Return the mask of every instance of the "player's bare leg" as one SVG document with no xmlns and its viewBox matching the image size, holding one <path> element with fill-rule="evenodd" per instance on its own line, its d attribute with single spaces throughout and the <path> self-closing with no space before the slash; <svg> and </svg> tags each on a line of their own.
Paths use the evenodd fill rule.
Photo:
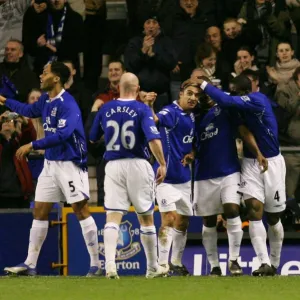
<svg viewBox="0 0 300 300">
<path fill-rule="evenodd" d="M 49 223 L 48 218 L 50 212 L 53 206 L 53 203 L 41 202 L 35 201 L 35 204 L 33 212 L 33 216 L 34 218 L 30 232 L 28 252 L 28 255 L 24 263 L 22 263 L 14 267 L 8 267 L 3 270 L 10 274 L 22 275 L 26 275 L 33 276 L 37 274 L 36 267 L 40 251 L 43 244 L 47 235 Z"/>
<path fill-rule="evenodd" d="M 262 221 L 263 214 L 264 208 L 263 203 L 253 198 L 245 200 L 245 203 L 247 208 L 249 220 L 249 232 L 252 244 L 256 254 L 261 264 L 260 268 L 252 273 L 253 276 L 274 276 L 274 271 L 271 267 L 271 265 L 267 249 L 266 240 L 267 235 L 265 227 Z"/>
<path fill-rule="evenodd" d="M 91 216 L 87 202 L 87 200 L 83 200 L 72 204 L 73 210 L 81 226 L 83 235 L 90 258 L 90 268 L 87 277 L 92 277 L 101 275 L 101 271 L 99 263 L 98 244 L 98 233 L 96 224 L 92 216 Z"/>
<path fill-rule="evenodd" d="M 105 263 L 106 273 L 106 277 L 110 279 L 119 279 L 117 272 L 116 261 L 115 263 L 116 253 L 117 243 L 119 235 L 119 226 L 122 220 L 123 212 L 119 211 L 107 211 L 106 216 L 106 223 L 104 229 L 104 239 L 105 255 L 106 265 Z"/>
<path fill-rule="evenodd" d="M 176 217 L 176 211 L 171 211 L 169 212 L 162 212 L 160 213 L 161 217 L 161 226 L 159 230 L 158 239 L 158 243 L 159 259 L 158 257 L 159 265 L 167 266 L 169 261 L 169 256 L 173 239 L 173 228 Z"/>
<path fill-rule="evenodd" d="M 227 229 L 229 248 L 229 268 L 230 274 L 234 276 L 238 276 L 243 274 L 242 268 L 238 264 L 237 260 L 240 255 L 240 248 L 243 235 L 242 224 L 240 217 L 239 209 L 240 209 L 239 205 L 232 203 L 227 203 L 223 205 L 224 212 L 227 222 Z"/>
<path fill-rule="evenodd" d="M 219 263 L 217 244 L 217 239 L 218 239 L 216 226 L 217 222 L 217 215 L 212 215 L 214 216 L 207 216 L 203 217 L 202 239 L 202 242 L 206 252 L 208 261 L 209 261 L 211 268 L 210 275 L 215 276 L 221 276 L 222 274 Z"/>
<path fill-rule="evenodd" d="M 171 260 L 170 268 L 173 273 L 179 275 L 183 276 L 187 276 L 190 275 L 188 271 L 184 265 L 182 263 L 182 258 L 184 250 L 186 245 L 187 235 L 187 230 L 189 223 L 189 216 L 188 216 L 177 214 L 175 221 L 175 223 L 173 229 L 173 242 Z"/>
<path fill-rule="evenodd" d="M 163 266 L 158 265 L 157 244 L 157 240 L 156 229 L 154 225 L 153 211 L 150 211 L 145 214 L 139 214 L 138 217 L 141 226 L 140 231 L 140 236 L 142 245 L 143 245 L 146 256 L 147 262 L 147 269 L 146 278 L 162 277 L 168 274 L 169 269 L 169 265 Z"/>
<path fill-rule="evenodd" d="M 267 218 L 268 228 L 268 236 L 270 248 L 270 259 L 271 265 L 276 275 L 277 271 L 278 266 L 279 267 L 280 263 L 280 259 L 282 247 L 284 236 L 284 230 L 281 221 L 280 217 L 282 213 L 283 212 L 277 213 L 271 213 L 265 212 Z"/>
</svg>

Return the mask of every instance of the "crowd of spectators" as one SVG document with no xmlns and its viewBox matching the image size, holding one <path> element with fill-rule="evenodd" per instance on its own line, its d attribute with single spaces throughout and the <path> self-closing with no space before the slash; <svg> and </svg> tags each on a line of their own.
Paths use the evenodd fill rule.
<svg viewBox="0 0 300 300">
<path fill-rule="evenodd" d="M 102 60 L 106 42 L 110 37 L 110 29 L 107 20 L 107 0 L 84 1 L 74 0 L 68 2 L 64 0 L 0 0 L 0 7 L 0 58 L 4 58 L 0 65 L 0 91 L 4 96 L 31 103 L 37 100 L 39 95 L 39 75 L 47 62 L 58 60 L 62 61 L 70 68 L 71 76 L 65 87 L 75 98 L 81 110 L 87 130 L 101 105 L 119 96 L 118 86 L 121 75 L 128 70 L 138 76 L 142 91 L 155 92 L 157 96 L 155 109 L 159 110 L 165 105 L 177 99 L 181 82 L 191 77 L 196 80 L 201 76 L 206 76 L 217 86 L 225 90 L 229 89 L 231 79 L 242 73 L 248 76 L 252 83 L 253 92 L 259 91 L 268 95 L 278 119 L 281 146 L 300 146 L 300 31 L 300 2 L 296 0 L 127 0 L 127 18 L 126 37 L 123 36 L 124 28 L 120 28 L 120 35 L 114 49 L 110 49 L 111 60 L 108 65 L 107 84 L 104 88 L 99 85 L 99 77 L 102 72 Z M 43 137 L 43 125 L 40 120 L 30 120 L 8 116 L 5 107 L 1 107 L 0 158 L 0 207 L 9 207 L 8 197 L 16 199 L 10 202 L 12 207 L 23 207 L 28 205 L 30 187 L 24 187 L 24 174 L 19 173 L 19 164 L 26 164 L 31 171 L 31 176 L 35 181 L 42 167 L 43 152 L 31 153 L 26 161 L 17 163 L 13 156 L 15 149 L 25 140 Z M 288 198 L 297 202 L 300 174 L 300 152 L 284 154 L 287 166 L 287 190 Z M 103 180 L 105 163 L 102 158 L 104 149 L 102 144 L 90 146 L 90 153 L 96 158 L 98 173 L 98 204 L 103 204 Z M 13 193 L 7 195 L 8 186 L 5 182 L 6 174 L 11 174 Z M 19 206 L 14 204 L 20 202 L 20 196 L 25 199 Z"/>
</svg>

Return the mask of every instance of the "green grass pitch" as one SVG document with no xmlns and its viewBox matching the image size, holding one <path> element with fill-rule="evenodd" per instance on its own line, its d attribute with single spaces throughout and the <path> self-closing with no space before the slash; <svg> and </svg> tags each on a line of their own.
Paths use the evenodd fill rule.
<svg viewBox="0 0 300 300">
<path fill-rule="evenodd" d="M 200 299 L 207 300 L 278 300 L 300 299 L 300 277 L 280 277 L 256 278 L 245 276 L 240 278 L 224 277 L 220 278 L 204 277 L 179 277 L 148 279 L 141 277 L 123 277 L 119 280 L 109 280 L 103 277 L 96 278 L 72 277 L 0 277 L 0 299 L 3 300 L 61 300 L 87 300 L 91 299 L 126 300 L 186 300 Z"/>
</svg>

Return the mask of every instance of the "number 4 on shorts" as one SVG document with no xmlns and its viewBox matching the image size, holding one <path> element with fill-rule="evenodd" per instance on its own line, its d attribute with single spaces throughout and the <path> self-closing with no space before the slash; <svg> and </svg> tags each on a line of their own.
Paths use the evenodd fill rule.
<svg viewBox="0 0 300 300">
<path fill-rule="evenodd" d="M 274 201 L 275 200 L 279 202 L 280 198 L 279 193 L 277 190 L 274 197 Z"/>
</svg>

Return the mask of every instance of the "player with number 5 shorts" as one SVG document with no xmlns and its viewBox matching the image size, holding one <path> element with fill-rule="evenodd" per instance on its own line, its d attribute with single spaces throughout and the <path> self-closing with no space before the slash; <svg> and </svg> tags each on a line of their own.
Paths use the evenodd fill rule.
<svg viewBox="0 0 300 300">
<path fill-rule="evenodd" d="M 270 101 L 265 95 L 259 92 L 251 92 L 252 88 L 250 79 L 244 75 L 240 75 L 233 79 L 233 91 L 234 95 L 228 95 L 204 81 L 202 81 L 201 87 L 204 91 L 209 96 L 222 107 L 226 108 L 233 107 L 239 110 L 244 120 L 245 124 L 253 134 L 257 142 L 259 148 L 263 156 L 267 158 L 268 166 L 267 172 L 262 173 L 258 160 L 253 155 L 246 146 L 244 150 L 244 156 L 242 164 L 242 177 L 239 191 L 243 194 L 243 198 L 245 202 L 250 220 L 249 225 L 249 231 L 252 244 L 261 265 L 258 270 L 253 271 L 253 276 L 272 276 L 275 274 L 280 262 L 280 258 L 284 233 L 280 217 L 286 206 L 285 179 L 286 170 L 284 160 L 279 150 L 278 131 L 276 119 L 273 113 Z M 262 221 L 264 210 L 266 215 L 268 226 L 268 235 L 270 246 L 270 257 L 269 257 L 266 244 L 266 230 Z"/>
<path fill-rule="evenodd" d="M 31 105 L 23 104 L 17 101 L 0 96 L 0 102 L 19 114 L 32 118 L 42 117 L 45 138 L 23 146 L 17 151 L 16 156 L 24 156 L 33 150 L 45 149 L 45 158 L 44 167 L 38 179 L 35 196 L 34 218 L 30 232 L 30 239 L 27 259 L 23 263 L 13 267 L 8 267 L 4 270 L 9 273 L 23 275 L 37 275 L 36 266 L 40 251 L 47 234 L 49 221 L 48 216 L 54 204 L 64 200 L 71 205 L 80 223 L 85 242 L 90 256 L 90 269 L 87 276 L 96 276 L 102 274 L 99 265 L 97 227 L 93 218 L 90 214 L 87 202 L 89 198 L 89 186 L 87 168 L 87 153 L 85 136 L 82 121 L 81 113 L 75 99 L 63 88 L 70 76 L 70 70 L 62 62 L 54 62 L 45 66 L 41 77 L 41 88 L 44 92 L 38 101 Z"/>
<path fill-rule="evenodd" d="M 105 169 L 105 178 L 104 185 L 105 195 L 104 204 L 107 212 L 104 233 L 104 241 L 106 266 L 106 277 L 113 279 L 118 279 L 116 264 L 116 250 L 120 227 L 123 214 L 127 213 L 131 203 L 134 207 L 141 225 L 140 232 L 141 241 L 144 248 L 147 260 L 147 278 L 159 277 L 168 273 L 169 268 L 159 266 L 157 262 L 157 237 L 153 219 L 154 201 L 155 176 L 152 167 L 148 161 L 149 155 L 147 143 L 160 166 L 157 170 L 157 184 L 161 183 L 165 177 L 166 171 L 166 166 L 159 133 L 155 125 L 151 111 L 148 106 L 136 100 L 139 90 L 139 80 L 133 73 L 124 73 L 120 81 L 120 98 L 103 105 L 97 114 L 90 132 L 90 142 L 97 142 L 104 133 L 106 149 L 104 157 L 108 162 Z"/>
</svg>

